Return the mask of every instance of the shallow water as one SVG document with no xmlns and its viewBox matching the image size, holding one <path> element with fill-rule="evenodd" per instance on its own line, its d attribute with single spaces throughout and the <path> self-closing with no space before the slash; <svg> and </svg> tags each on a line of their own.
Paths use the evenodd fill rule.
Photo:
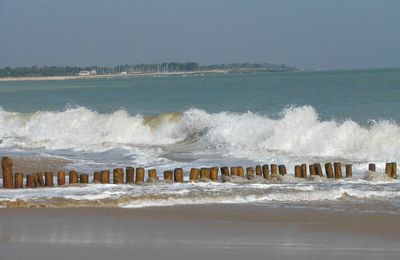
<svg viewBox="0 0 400 260">
<path fill-rule="evenodd" d="M 135 205 L 146 205 L 198 203 L 204 201 L 223 202 L 292 200 L 291 196 L 311 201 L 316 197 L 320 200 L 338 199 L 348 196 L 395 198 L 399 197 L 399 182 L 389 180 L 383 185 L 364 179 L 369 162 L 377 163 L 378 172 L 384 172 L 385 162 L 400 161 L 400 127 L 399 123 L 400 69 L 380 70 L 207 75 L 196 75 L 185 77 L 167 76 L 159 78 L 133 78 L 90 80 L 22 82 L 0 82 L 0 155 L 23 156 L 47 156 L 63 158 L 73 161 L 67 168 L 89 173 L 106 168 L 133 166 L 143 166 L 157 169 L 160 176 L 163 170 L 183 167 L 186 173 L 191 167 L 240 165 L 247 166 L 268 163 L 286 164 L 289 175 L 293 175 L 293 168 L 295 164 L 334 161 L 353 164 L 355 180 L 339 182 L 333 185 L 328 181 L 308 182 L 313 192 L 304 191 L 297 197 L 298 180 L 278 185 L 278 189 L 268 184 L 235 184 L 234 189 L 228 184 L 186 184 L 179 188 L 179 193 L 186 190 L 196 198 L 184 199 L 172 196 L 156 201 L 139 202 L 132 194 L 143 194 L 150 197 L 174 190 L 174 185 L 145 187 L 121 186 L 89 186 L 78 191 L 74 188 L 44 189 L 12 193 L 8 191 L 1 192 L 0 198 L 16 199 L 29 193 L 32 198 L 53 197 L 78 198 L 81 191 L 85 191 L 96 200 L 98 195 L 122 198 L 125 203 L 116 202 L 117 206 L 126 206 L 133 201 Z M 279 189 L 289 184 L 289 197 L 280 195 Z M 215 197 L 209 198 L 209 192 L 216 190 Z M 253 186 L 264 185 L 261 190 Z"/>
</svg>

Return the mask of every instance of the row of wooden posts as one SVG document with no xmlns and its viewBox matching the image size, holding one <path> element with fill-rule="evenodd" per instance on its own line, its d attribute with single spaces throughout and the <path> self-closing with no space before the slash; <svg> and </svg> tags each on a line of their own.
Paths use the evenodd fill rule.
<svg viewBox="0 0 400 260">
<path fill-rule="evenodd" d="M 265 164 L 254 167 L 248 167 L 244 170 L 243 166 L 231 167 L 191 168 L 189 175 L 189 181 L 218 181 L 218 175 L 220 170 L 222 177 L 234 176 L 244 178 L 251 180 L 258 176 L 267 179 L 272 179 L 279 175 L 283 176 L 287 174 L 286 165 Z M 113 183 L 118 184 L 127 183 L 141 184 L 145 182 L 145 168 L 141 167 L 135 168 L 126 166 L 125 173 L 123 168 L 119 168 L 113 169 Z M 13 164 L 11 159 L 7 157 L 2 157 L 3 183 L 3 188 L 23 188 L 23 183 L 24 174 L 16 172 L 13 179 Z M 54 186 L 53 172 L 26 174 L 26 182 L 25 186 L 28 188 L 41 187 L 45 186 L 50 187 Z M 308 173 L 306 164 L 296 165 L 294 168 L 294 175 L 298 178 L 307 178 L 307 174 L 311 176 L 323 176 L 323 171 L 320 163 L 308 164 Z M 343 178 L 342 169 L 342 165 L 339 161 L 334 163 L 325 163 L 325 173 L 327 178 L 339 179 Z M 167 170 L 163 172 L 164 181 L 171 182 L 184 182 L 184 172 L 182 168 L 177 168 L 174 170 Z M 73 170 L 69 172 L 69 184 L 89 184 L 89 174 L 79 174 Z M 92 183 L 110 184 L 110 170 L 104 170 L 99 172 L 94 172 Z M 397 178 L 397 162 L 386 163 L 385 173 L 388 177 Z M 66 184 L 66 175 L 64 171 L 57 172 L 57 185 L 62 186 Z M 155 182 L 159 179 L 155 169 L 149 169 L 147 182 Z M 346 178 L 352 177 L 352 164 L 345 164 L 345 170 Z M 376 172 L 376 165 L 372 163 L 369 166 L 369 171 Z"/>
</svg>

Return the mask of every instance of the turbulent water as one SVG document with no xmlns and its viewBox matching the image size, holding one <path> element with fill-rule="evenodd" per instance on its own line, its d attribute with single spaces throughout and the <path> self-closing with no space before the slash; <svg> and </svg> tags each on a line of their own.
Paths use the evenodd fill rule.
<svg viewBox="0 0 400 260">
<path fill-rule="evenodd" d="M 240 165 L 247 166 L 268 163 L 286 164 L 290 176 L 274 181 L 257 180 L 250 182 L 166 184 L 162 183 L 142 186 L 91 185 L 80 187 L 14 191 L 0 190 L 1 204 L 12 202 L 24 206 L 35 205 L 70 206 L 74 205 L 89 206 L 97 205 L 131 207 L 180 204 L 253 202 L 269 204 L 275 202 L 301 202 L 357 200 L 361 198 L 371 200 L 393 200 L 392 206 L 398 207 L 400 196 L 400 182 L 388 179 L 383 174 L 385 162 L 400 161 L 400 129 L 398 113 L 400 106 L 400 70 L 371 70 L 361 71 L 286 73 L 179 77 L 114 79 L 53 82 L 36 82 L 0 83 L 0 154 L 19 156 L 49 156 L 63 158 L 73 161 L 68 168 L 90 173 L 96 170 L 121 166 L 143 166 L 157 169 L 161 177 L 163 170 L 183 167 L 186 174 L 191 167 Z M 327 162 L 340 161 L 353 164 L 354 178 L 335 182 L 322 178 L 300 181 L 292 177 L 294 165 L 301 163 Z M 377 163 L 378 174 L 367 172 L 369 162 Z"/>
</svg>

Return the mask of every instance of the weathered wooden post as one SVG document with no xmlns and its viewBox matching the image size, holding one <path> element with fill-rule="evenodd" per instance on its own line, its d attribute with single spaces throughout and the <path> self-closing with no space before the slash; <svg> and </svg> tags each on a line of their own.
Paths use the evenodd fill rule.
<svg viewBox="0 0 400 260">
<path fill-rule="evenodd" d="M 78 173 L 75 171 L 73 170 L 69 172 L 69 184 L 74 184 L 78 183 Z"/>
<path fill-rule="evenodd" d="M 301 164 L 301 177 L 305 179 L 307 178 L 307 165 L 305 164 Z"/>
<path fill-rule="evenodd" d="M 221 172 L 221 175 L 224 176 L 229 176 L 230 175 L 229 170 L 229 168 L 227 167 L 222 167 L 220 168 Z"/>
<path fill-rule="evenodd" d="M 376 172 L 376 165 L 374 163 L 370 163 L 368 169 L 370 170 L 368 171 L 375 172 Z"/>
<path fill-rule="evenodd" d="M 351 178 L 352 176 L 352 164 L 346 164 L 345 168 L 346 166 L 346 178 Z"/>
<path fill-rule="evenodd" d="M 203 181 L 209 180 L 210 178 L 210 169 L 208 168 L 204 168 L 206 167 L 200 169 L 200 179 Z"/>
<path fill-rule="evenodd" d="M 136 175 L 135 182 L 136 184 L 140 184 L 144 183 L 145 177 L 145 169 L 143 167 L 140 167 L 136 168 Z"/>
<path fill-rule="evenodd" d="M 102 184 L 109 184 L 110 182 L 110 171 L 108 170 L 102 170 L 100 174 L 100 179 Z"/>
<path fill-rule="evenodd" d="M 231 176 L 238 176 L 238 171 L 237 167 L 231 167 L 230 170 Z"/>
<path fill-rule="evenodd" d="M 173 171 L 169 170 L 167 170 L 163 172 L 164 178 L 163 177 L 164 181 L 168 182 L 172 182 L 173 180 Z"/>
<path fill-rule="evenodd" d="M 242 166 L 238 166 L 237 168 L 238 174 L 239 177 L 244 178 L 244 168 Z"/>
<path fill-rule="evenodd" d="M 302 178 L 301 166 L 299 165 L 295 165 L 294 171 L 295 173 L 295 177 L 298 178 Z"/>
<path fill-rule="evenodd" d="M 397 163 L 395 162 L 390 163 L 392 164 L 392 170 L 391 177 L 395 179 L 397 179 Z"/>
<path fill-rule="evenodd" d="M 122 184 L 124 179 L 124 173 L 122 168 L 117 168 L 113 169 L 113 183 L 116 184 Z"/>
<path fill-rule="evenodd" d="M 45 172 L 45 186 L 49 187 L 53 187 L 54 185 L 53 177 L 53 173 L 51 172 Z"/>
<path fill-rule="evenodd" d="M 392 164 L 390 163 L 386 163 L 385 172 L 388 177 L 391 177 L 392 173 Z"/>
<path fill-rule="evenodd" d="M 101 173 L 97 171 L 95 173 L 94 171 L 93 178 L 93 183 L 101 183 Z"/>
<path fill-rule="evenodd" d="M 269 166 L 268 164 L 264 164 L 262 167 L 263 177 L 264 179 L 268 179 L 270 178 L 269 173 Z"/>
<path fill-rule="evenodd" d="M 279 174 L 283 176 L 287 174 L 286 166 L 284 165 L 279 165 L 278 168 Z"/>
<path fill-rule="evenodd" d="M 189 180 L 191 181 L 195 181 L 199 179 L 200 177 L 200 169 L 196 168 L 191 168 L 189 176 Z"/>
<path fill-rule="evenodd" d="M 334 178 L 332 163 L 325 163 L 325 171 L 328 179 L 329 178 Z"/>
<path fill-rule="evenodd" d="M 16 189 L 23 188 L 23 179 L 24 175 L 21 173 L 15 173 L 15 174 L 14 178 L 15 176 L 14 187 Z"/>
<path fill-rule="evenodd" d="M 28 188 L 32 188 L 36 187 L 36 180 L 35 182 L 36 175 L 34 174 L 28 174 L 26 177 L 26 187 Z"/>
<path fill-rule="evenodd" d="M 184 180 L 184 173 L 182 168 L 176 168 L 174 171 L 174 182 L 181 182 L 181 184 Z"/>
<path fill-rule="evenodd" d="M 89 180 L 89 178 L 88 174 L 80 174 L 79 179 L 81 184 L 88 184 Z"/>
<path fill-rule="evenodd" d="M 38 187 L 43 187 L 44 185 L 44 177 L 43 173 L 36 173 L 35 176 L 35 186 Z"/>
<path fill-rule="evenodd" d="M 126 167 L 126 183 L 134 183 L 134 175 L 135 171 L 133 167 Z"/>
<path fill-rule="evenodd" d="M 249 181 L 250 180 L 254 179 L 254 168 L 252 167 L 247 167 L 246 170 L 246 177 Z"/>
<path fill-rule="evenodd" d="M 309 167 L 310 176 L 314 176 L 317 175 L 315 165 L 314 164 L 310 164 Z"/>
<path fill-rule="evenodd" d="M 335 179 L 341 179 L 342 177 L 342 167 L 340 162 L 334 162 L 334 171 Z"/>
<path fill-rule="evenodd" d="M 316 174 L 321 177 L 323 177 L 323 173 L 321 164 L 319 163 L 315 163 L 314 166 L 316 170 Z"/>
<path fill-rule="evenodd" d="M 65 172 L 63 171 L 59 171 L 57 174 L 57 185 L 60 186 L 65 185 Z"/>
<path fill-rule="evenodd" d="M 10 157 L 2 157 L 2 162 L 3 180 L 3 188 L 10 189 L 14 188 L 13 187 L 13 163 Z"/>
<path fill-rule="evenodd" d="M 148 181 L 151 182 L 156 182 L 158 181 L 158 177 L 156 169 L 149 169 L 148 172 Z"/>
<path fill-rule="evenodd" d="M 262 176 L 263 175 L 262 170 L 262 169 L 261 165 L 256 165 L 255 170 L 256 175 L 258 176 Z"/>
<path fill-rule="evenodd" d="M 218 172 L 219 168 L 217 167 L 212 167 L 210 170 L 210 177 L 211 181 L 218 181 Z"/>
<path fill-rule="evenodd" d="M 276 176 L 278 173 L 278 168 L 277 164 L 272 164 L 270 165 L 271 169 L 271 176 Z"/>
</svg>

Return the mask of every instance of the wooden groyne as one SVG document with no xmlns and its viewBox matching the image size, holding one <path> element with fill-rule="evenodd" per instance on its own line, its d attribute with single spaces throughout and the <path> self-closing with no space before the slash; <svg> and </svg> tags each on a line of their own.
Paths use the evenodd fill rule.
<svg viewBox="0 0 400 260">
<path fill-rule="evenodd" d="M 76 171 L 72 170 L 68 172 L 68 185 L 79 185 L 92 183 L 111 184 L 142 184 L 146 182 L 152 183 L 162 181 L 169 183 L 183 183 L 185 174 L 184 168 L 176 168 L 172 170 L 165 170 L 163 173 L 163 180 L 159 179 L 156 169 L 147 169 L 147 179 L 145 168 L 141 167 L 134 168 L 129 166 L 125 168 L 116 168 L 112 170 L 112 177 L 110 170 L 97 171 L 93 173 L 91 182 L 89 174 L 85 173 L 80 174 Z M 287 169 L 285 165 L 281 164 L 264 164 L 253 167 L 233 166 L 193 168 L 187 174 L 189 177 L 189 181 L 206 181 L 215 182 L 219 180 L 224 181 L 229 181 L 232 179 L 252 180 L 257 178 L 268 180 L 273 180 L 281 176 L 287 175 Z M 35 173 L 25 175 L 19 172 L 13 173 L 13 161 L 8 157 L 2 157 L 3 183 L 3 188 L 10 189 L 45 187 L 64 186 L 67 184 L 64 171 L 59 171 L 56 177 L 57 185 L 55 185 L 53 172 Z M 294 177 L 304 179 L 312 178 L 316 176 L 322 177 L 326 176 L 326 178 L 336 180 L 343 178 L 343 169 L 345 172 L 345 178 L 350 178 L 353 176 L 352 171 L 352 164 L 347 164 L 343 165 L 339 162 L 328 162 L 324 164 L 325 174 L 320 163 L 304 164 L 294 165 Z M 397 179 L 397 162 L 390 162 L 386 164 L 384 173 L 390 178 Z M 376 172 L 376 164 L 370 163 L 367 169 L 371 172 Z M 24 176 L 26 177 L 24 184 Z"/>
</svg>

